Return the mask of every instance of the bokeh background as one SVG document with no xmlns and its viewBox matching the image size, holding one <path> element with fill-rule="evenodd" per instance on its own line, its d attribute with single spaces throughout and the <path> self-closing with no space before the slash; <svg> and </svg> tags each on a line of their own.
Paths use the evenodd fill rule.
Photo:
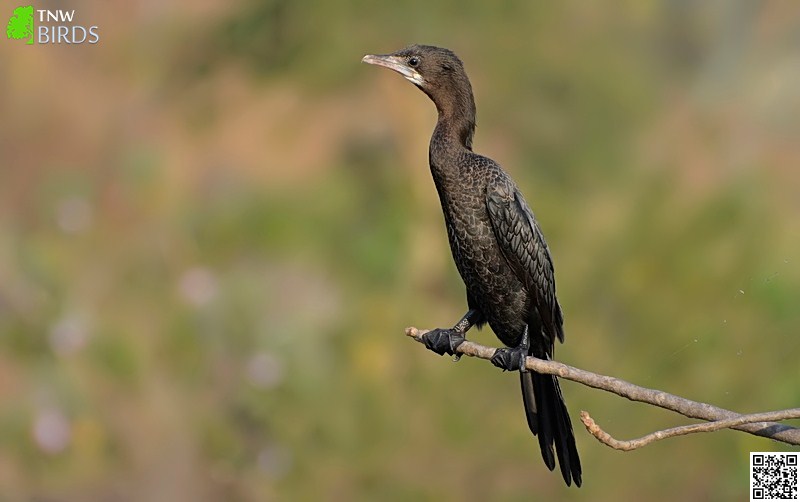
<svg viewBox="0 0 800 502">
<path fill-rule="evenodd" d="M 563 362 L 747 413 L 793 407 L 800 401 L 800 7 L 792 1 L 505 2 L 481 5 L 458 1 L 389 3 L 305 1 L 92 2 L 77 0 L 35 6 L 76 10 L 76 23 L 100 26 L 98 46 L 31 46 L 3 38 L 0 47 L 0 501 L 441 500 L 747 500 L 749 451 L 783 450 L 778 443 L 730 431 L 673 439 L 628 454 L 612 451 L 575 427 L 585 472 L 583 489 L 568 488 L 544 467 L 523 418 L 516 378 L 475 359 L 453 364 L 404 338 L 402 328 L 450 326 L 465 310 L 464 292 L 451 260 L 427 159 L 427 143 L 437 115 L 426 97 L 394 73 L 359 63 L 363 53 L 388 52 L 417 41 L 451 47 L 464 59 L 476 93 L 479 121 L 475 149 L 498 160 L 515 177 L 537 214 L 554 255 L 568 338 L 555 354 Z M 562 384 L 574 422 L 582 408 L 622 439 L 687 422 L 681 417 L 567 382 Z M 489 329 L 471 337 L 495 346 Z M 4 17 L 18 4 L 3 3 Z"/>
</svg>

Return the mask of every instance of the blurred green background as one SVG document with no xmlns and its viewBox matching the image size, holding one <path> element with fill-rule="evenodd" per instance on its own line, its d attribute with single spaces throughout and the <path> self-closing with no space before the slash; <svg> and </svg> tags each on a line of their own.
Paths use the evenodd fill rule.
<svg viewBox="0 0 800 502">
<path fill-rule="evenodd" d="M 414 42 L 447 46 L 460 54 L 473 81 L 480 119 L 474 149 L 496 159 L 515 177 L 540 220 L 554 256 L 567 336 L 555 357 L 570 364 L 745 412 L 795 407 L 800 401 L 800 307 L 800 10 L 795 2 L 503 2 L 478 6 L 461 1 L 388 3 L 304 1 L 92 2 L 75 0 L 45 7 L 76 10 L 76 22 L 100 26 L 97 46 L 24 45 L 24 41 L 0 41 L 0 496 L 1 501 L 524 500 L 747 500 L 749 451 L 783 449 L 777 443 L 730 431 L 673 439 L 625 454 L 596 443 L 577 423 L 578 410 L 587 409 L 610 433 L 624 439 L 687 422 L 681 417 L 567 382 L 561 384 L 574 420 L 585 473 L 582 489 L 565 488 L 559 474 L 547 472 L 523 418 L 516 378 L 475 359 L 453 364 L 403 337 L 404 326 L 449 327 L 465 310 L 464 290 L 450 257 L 436 193 L 427 167 L 427 145 L 436 117 L 432 103 L 398 75 L 359 63 L 363 54 L 389 52 Z M 472 338 L 496 346 L 488 328 Z M 3 3 L 4 17 L 18 4 Z"/>
</svg>

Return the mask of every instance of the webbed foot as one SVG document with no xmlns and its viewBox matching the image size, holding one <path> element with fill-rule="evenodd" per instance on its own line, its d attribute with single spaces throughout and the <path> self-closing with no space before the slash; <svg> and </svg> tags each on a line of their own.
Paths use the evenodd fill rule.
<svg viewBox="0 0 800 502">
<path fill-rule="evenodd" d="M 506 371 L 517 371 L 524 372 L 528 371 L 524 364 L 528 353 L 527 347 L 517 347 L 515 348 L 497 348 L 491 359 L 493 365 Z"/>
<path fill-rule="evenodd" d="M 427 348 L 440 355 L 457 355 L 456 350 L 465 340 L 465 333 L 452 329 L 448 329 L 439 328 L 430 331 L 421 336 Z"/>
<path fill-rule="evenodd" d="M 525 366 L 526 357 L 529 355 L 530 341 L 528 331 L 528 327 L 526 326 L 518 346 L 514 348 L 497 348 L 491 359 L 492 364 L 506 371 L 519 371 L 523 373 L 529 371 Z"/>
</svg>

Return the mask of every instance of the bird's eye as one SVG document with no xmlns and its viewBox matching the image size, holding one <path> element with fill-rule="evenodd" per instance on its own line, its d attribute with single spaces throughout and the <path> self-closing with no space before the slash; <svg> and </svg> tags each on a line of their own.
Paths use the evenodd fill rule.
<svg viewBox="0 0 800 502">
<path fill-rule="evenodd" d="M 417 67 L 419 63 L 419 58 L 415 57 L 411 57 L 408 61 L 408 65 L 412 67 Z"/>
</svg>

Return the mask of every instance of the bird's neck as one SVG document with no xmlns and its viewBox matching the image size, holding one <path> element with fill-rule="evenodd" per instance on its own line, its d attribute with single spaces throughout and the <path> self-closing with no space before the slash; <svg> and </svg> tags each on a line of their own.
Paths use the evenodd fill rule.
<svg viewBox="0 0 800 502">
<path fill-rule="evenodd" d="M 439 146 L 446 147 L 448 151 L 462 149 L 472 150 L 472 143 L 475 127 L 474 121 L 464 119 L 457 117 L 450 117 L 440 113 L 438 121 L 431 140 L 431 147 L 435 143 Z"/>
<path fill-rule="evenodd" d="M 431 146 L 434 142 L 450 147 L 472 149 L 472 141 L 476 125 L 476 113 L 473 95 L 470 89 L 455 91 L 444 99 L 433 99 L 438 111 L 438 121 L 431 142 Z"/>
<path fill-rule="evenodd" d="M 475 123 L 476 114 L 474 100 L 468 83 L 465 87 L 451 86 L 450 91 L 445 95 L 428 94 L 436 105 L 438 113 L 438 121 L 430 141 L 429 158 L 431 171 L 443 204 L 446 193 L 458 185 L 461 174 L 462 159 L 464 154 L 471 152 Z"/>
<path fill-rule="evenodd" d="M 474 121 L 466 121 L 443 114 L 440 110 L 438 122 L 431 138 L 429 152 L 429 161 L 432 175 L 443 204 L 444 206 L 447 193 L 458 188 L 461 175 L 463 156 L 471 151 L 471 142 L 474 129 Z"/>
</svg>

